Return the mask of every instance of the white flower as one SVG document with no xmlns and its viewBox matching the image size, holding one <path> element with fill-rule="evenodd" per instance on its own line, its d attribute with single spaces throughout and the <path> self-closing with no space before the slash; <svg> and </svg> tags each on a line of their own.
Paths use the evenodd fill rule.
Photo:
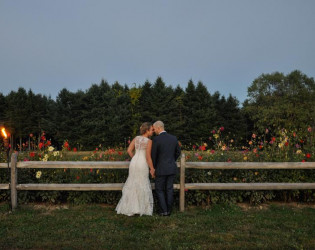
<svg viewBox="0 0 315 250">
<path fill-rule="evenodd" d="M 50 151 L 51 153 L 54 149 L 54 147 L 50 146 L 48 148 L 49 153 Z"/>
<path fill-rule="evenodd" d="M 36 178 L 39 179 L 41 177 L 42 173 L 41 171 L 37 171 L 36 174 Z"/>
<path fill-rule="evenodd" d="M 47 161 L 49 156 L 47 155 L 49 154 L 45 154 L 43 159 L 41 160 L 43 161 Z"/>
<path fill-rule="evenodd" d="M 302 150 L 298 150 L 297 149 L 296 154 L 301 154 L 302 152 Z"/>
<path fill-rule="evenodd" d="M 54 157 L 59 156 L 59 151 L 55 151 L 54 153 L 53 151 L 53 156 L 56 156 Z"/>
</svg>

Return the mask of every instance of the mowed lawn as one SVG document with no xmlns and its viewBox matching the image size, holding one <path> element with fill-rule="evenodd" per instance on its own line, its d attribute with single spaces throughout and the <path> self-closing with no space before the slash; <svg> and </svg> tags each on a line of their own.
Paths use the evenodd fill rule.
<svg viewBox="0 0 315 250">
<path fill-rule="evenodd" d="M 209 208 L 203 208 L 197 207 L 189 208 L 183 213 L 176 211 L 169 217 L 151 216 L 142 216 L 128 217 L 116 214 L 113 207 L 96 204 L 76 206 L 68 205 L 53 206 L 32 204 L 28 205 L 22 205 L 13 213 L 9 213 L 9 206 L 3 202 L 0 206 L 0 249 L 133 249 L 315 249 L 315 211 L 314 206 L 301 208 L 282 205 L 272 205 L 262 209 L 256 208 L 244 209 L 235 205 L 216 205 Z"/>
</svg>

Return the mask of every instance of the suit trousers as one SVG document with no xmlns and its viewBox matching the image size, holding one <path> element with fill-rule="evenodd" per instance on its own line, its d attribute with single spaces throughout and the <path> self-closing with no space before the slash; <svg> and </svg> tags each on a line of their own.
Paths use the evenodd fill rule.
<svg viewBox="0 0 315 250">
<path fill-rule="evenodd" d="M 155 181 L 155 189 L 161 213 L 167 213 L 165 212 L 171 213 L 172 209 L 173 201 L 173 192 L 174 194 L 173 185 L 175 177 L 175 174 L 172 175 L 164 175 L 156 176 Z"/>
</svg>

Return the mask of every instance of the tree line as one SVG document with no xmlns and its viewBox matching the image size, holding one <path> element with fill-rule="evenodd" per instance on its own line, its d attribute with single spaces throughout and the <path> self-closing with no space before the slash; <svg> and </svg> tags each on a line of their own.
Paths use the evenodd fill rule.
<svg viewBox="0 0 315 250">
<path fill-rule="evenodd" d="M 39 138 L 44 130 L 53 144 L 60 147 L 66 139 L 74 147 L 87 150 L 98 146 L 107 147 L 126 145 L 129 139 L 137 135 L 141 124 L 146 121 L 153 122 L 160 119 L 165 122 L 167 131 L 177 136 L 183 145 L 200 144 L 207 142 L 212 130 L 223 127 L 226 134 L 242 143 L 255 131 L 262 131 L 266 128 L 280 128 L 301 129 L 308 126 L 314 127 L 315 88 L 314 79 L 307 76 L 299 71 L 294 71 L 286 75 L 278 72 L 270 74 L 264 74 L 255 79 L 248 89 L 248 98 L 241 108 L 238 99 L 230 94 L 227 98 L 218 92 L 210 93 L 202 82 L 194 83 L 191 79 L 187 84 L 186 88 L 167 86 L 161 77 L 158 77 L 154 83 L 147 81 L 143 84 L 130 87 L 117 82 L 110 84 L 103 79 L 100 84 L 94 84 L 85 91 L 72 92 L 66 89 L 61 90 L 55 100 L 41 94 L 34 94 L 32 90 L 27 91 L 21 87 L 16 91 L 12 91 L 6 96 L 0 93 L 0 120 L 14 136 L 17 145 L 30 139 L 30 135 Z"/>
</svg>

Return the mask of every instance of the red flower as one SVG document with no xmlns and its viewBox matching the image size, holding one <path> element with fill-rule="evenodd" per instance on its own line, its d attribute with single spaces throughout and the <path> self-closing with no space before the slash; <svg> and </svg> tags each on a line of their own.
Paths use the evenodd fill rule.
<svg viewBox="0 0 315 250">
<path fill-rule="evenodd" d="M 91 174 L 93 171 L 92 167 L 90 170 Z"/>
<path fill-rule="evenodd" d="M 230 158 L 226 161 L 228 162 L 232 162 L 232 160 Z"/>
<path fill-rule="evenodd" d="M 212 134 L 215 134 L 217 132 L 214 130 L 212 130 Z"/>
<path fill-rule="evenodd" d="M 35 158 L 36 153 L 35 152 L 31 152 L 30 151 L 29 156 L 33 158 L 34 156 Z"/>
<path fill-rule="evenodd" d="M 196 145 L 193 145 L 193 149 L 196 149 Z"/>
<path fill-rule="evenodd" d="M 207 148 L 203 145 L 204 146 L 200 146 L 199 149 L 203 151 L 207 150 L 205 149 Z"/>
<path fill-rule="evenodd" d="M 69 143 L 66 141 L 64 144 L 65 149 L 66 148 L 69 148 Z"/>
<path fill-rule="evenodd" d="M 310 152 L 309 154 L 308 152 L 306 155 L 307 158 L 310 158 L 311 156 Z"/>
<path fill-rule="evenodd" d="M 120 155 L 124 154 L 120 151 L 117 153 Z"/>
<path fill-rule="evenodd" d="M 224 131 L 224 127 L 220 127 L 220 131 Z"/>
<path fill-rule="evenodd" d="M 215 150 L 211 150 L 211 154 L 214 154 L 215 152 Z"/>
<path fill-rule="evenodd" d="M 75 146 L 73 149 L 74 152 L 77 152 L 77 148 Z"/>
<path fill-rule="evenodd" d="M 41 141 L 39 144 L 39 149 L 43 149 L 42 148 L 44 145 Z"/>
<path fill-rule="evenodd" d="M 272 141 L 275 142 L 276 140 L 276 138 L 274 137 L 272 137 Z"/>
<path fill-rule="evenodd" d="M 287 142 L 285 142 L 285 146 L 288 146 L 290 144 Z"/>
<path fill-rule="evenodd" d="M 33 137 L 33 134 L 32 133 L 28 136 Z"/>
<path fill-rule="evenodd" d="M 203 157 L 199 155 L 198 158 L 200 160 L 202 160 Z"/>
<path fill-rule="evenodd" d="M 41 140 L 44 141 L 46 140 L 45 136 L 41 136 Z"/>
<path fill-rule="evenodd" d="M 78 176 L 75 178 L 78 180 L 81 178 Z"/>
<path fill-rule="evenodd" d="M 305 162 L 305 159 L 303 159 L 302 162 Z"/>
</svg>

